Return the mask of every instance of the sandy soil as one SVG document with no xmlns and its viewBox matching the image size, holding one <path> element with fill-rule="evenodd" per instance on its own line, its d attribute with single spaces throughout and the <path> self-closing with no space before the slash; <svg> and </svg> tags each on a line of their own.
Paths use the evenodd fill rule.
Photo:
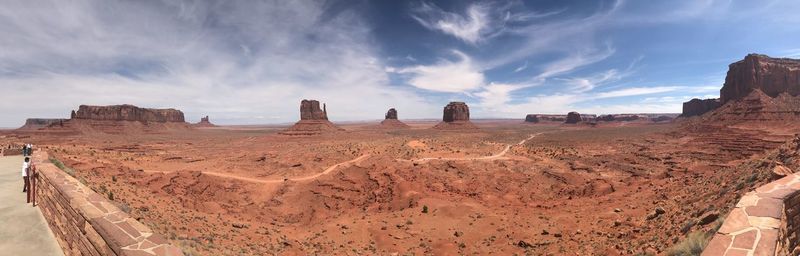
<svg viewBox="0 0 800 256">
<path fill-rule="evenodd" d="M 0 137 L 2 144 L 33 142 L 75 170 L 76 176 L 101 194 L 113 193 L 115 202 L 143 222 L 191 253 L 204 255 L 275 254 L 329 254 L 352 255 L 377 254 L 453 255 L 460 254 L 501 255 L 610 255 L 646 252 L 662 253 L 691 231 L 713 229 L 714 222 L 698 224 L 699 217 L 716 212 L 723 216 L 739 196 L 771 178 L 759 168 L 759 159 L 791 138 L 797 130 L 762 127 L 630 123 L 590 126 L 550 124 L 528 125 L 518 121 L 500 120 L 475 123 L 482 129 L 466 132 L 430 130 L 435 122 L 407 122 L 413 129 L 397 130 L 369 129 L 375 124 L 341 124 L 347 131 L 311 137 L 278 136 L 279 128 L 257 126 L 203 129 L 157 134 L 115 135 L 94 134 L 90 136 L 62 134 L 5 132 Z M 655 214 L 655 208 L 663 209 L 665 213 Z"/>
</svg>

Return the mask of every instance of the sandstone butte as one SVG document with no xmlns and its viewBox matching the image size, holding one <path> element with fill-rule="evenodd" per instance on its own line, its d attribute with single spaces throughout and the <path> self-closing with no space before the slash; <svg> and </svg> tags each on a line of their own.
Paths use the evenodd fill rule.
<svg viewBox="0 0 800 256">
<path fill-rule="evenodd" d="M 684 103 L 682 117 L 688 117 L 702 115 L 715 109 L 722 108 L 726 114 L 718 113 L 714 115 L 719 121 L 750 115 L 749 119 L 760 120 L 771 120 L 792 118 L 793 108 L 797 101 L 796 97 L 800 94 L 800 60 L 784 58 L 772 58 L 768 56 L 759 54 L 748 54 L 743 60 L 730 64 L 724 84 L 720 91 L 720 99 L 693 99 L 688 102 Z"/>
<path fill-rule="evenodd" d="M 566 117 L 565 123 L 570 124 L 575 124 L 582 121 L 582 119 L 581 115 L 577 112 L 572 111 L 574 112 L 569 112 Z"/>
<path fill-rule="evenodd" d="M 383 128 L 409 128 L 411 127 L 401 121 L 398 120 L 398 116 L 397 111 L 395 108 L 390 108 L 385 115 L 385 119 L 380 123 L 380 127 Z"/>
<path fill-rule="evenodd" d="M 209 121 L 209 117 L 207 116 L 203 117 L 201 117 L 201 121 L 193 125 L 196 127 L 216 127 L 216 125 L 215 125 Z"/>
<path fill-rule="evenodd" d="M 342 131 L 345 130 L 335 125 L 328 120 L 326 104 L 321 109 L 319 101 L 315 100 L 307 100 L 305 99 L 301 101 L 300 110 L 300 120 L 291 127 L 290 127 L 279 134 L 288 135 L 315 135 L 330 132 Z"/>
<path fill-rule="evenodd" d="M 443 108 L 443 117 L 442 121 L 433 127 L 434 129 L 453 130 L 466 130 L 479 129 L 470 120 L 469 108 L 467 104 L 463 102 L 451 102 Z"/>
</svg>

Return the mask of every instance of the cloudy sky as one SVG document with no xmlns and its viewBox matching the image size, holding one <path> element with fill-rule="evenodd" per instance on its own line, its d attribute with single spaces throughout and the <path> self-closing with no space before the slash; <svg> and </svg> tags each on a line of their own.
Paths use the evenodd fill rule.
<svg viewBox="0 0 800 256">
<path fill-rule="evenodd" d="M 693 97 L 717 97 L 729 64 L 753 52 L 778 57 L 800 57 L 800 1 L 787 0 L 671 1 L 399 1 L 220 1 L 6 0 L 0 7 L 0 127 L 19 127 L 27 117 L 66 117 L 81 104 L 101 105 L 130 104 L 146 107 L 182 109 L 191 122 L 209 114 L 213 122 L 224 124 L 259 124 L 292 122 L 299 118 L 298 108 L 300 99 L 317 99 L 327 104 L 332 121 L 381 119 L 388 107 L 397 107 L 400 118 L 440 118 L 442 105 L 455 100 L 468 102 L 474 118 L 506 117 L 523 118 L 526 113 L 565 113 L 569 111 L 596 113 L 680 112 L 681 102 Z"/>
</svg>

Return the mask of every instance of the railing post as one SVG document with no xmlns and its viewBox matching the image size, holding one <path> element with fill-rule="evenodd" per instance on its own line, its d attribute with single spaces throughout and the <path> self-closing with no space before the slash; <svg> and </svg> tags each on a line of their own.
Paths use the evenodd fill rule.
<svg viewBox="0 0 800 256">
<path fill-rule="evenodd" d="M 38 173 L 35 165 L 32 165 L 30 176 L 31 182 L 31 188 L 30 188 L 32 192 L 32 207 L 35 207 L 36 205 L 36 181 Z"/>
</svg>

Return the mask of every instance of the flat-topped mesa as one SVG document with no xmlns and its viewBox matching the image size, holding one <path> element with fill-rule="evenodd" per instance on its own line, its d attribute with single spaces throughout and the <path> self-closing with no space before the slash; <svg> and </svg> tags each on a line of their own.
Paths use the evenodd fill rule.
<svg viewBox="0 0 800 256">
<path fill-rule="evenodd" d="M 765 94 L 773 98 L 785 92 L 792 96 L 796 96 L 800 95 L 800 60 L 784 58 L 772 58 L 768 56 L 759 54 L 749 54 L 743 60 L 730 64 L 724 84 L 720 92 L 720 100 L 723 105 L 729 101 L 741 99 L 747 97 L 753 89 L 759 89 Z"/>
<path fill-rule="evenodd" d="M 72 119 L 85 120 L 110 121 L 128 121 L 151 122 L 162 122 L 160 123 L 173 122 L 184 123 L 185 121 L 183 112 L 175 109 L 157 109 L 141 108 L 131 105 L 94 106 L 81 105 L 77 111 L 73 111 L 71 115 Z"/>
<path fill-rule="evenodd" d="M 397 119 L 399 118 L 398 117 L 397 110 L 393 108 L 390 108 L 385 115 L 385 119 L 381 122 L 379 127 L 382 128 L 409 128 L 411 127 Z"/>
<path fill-rule="evenodd" d="M 51 125 L 63 126 L 63 122 L 67 121 L 68 119 L 41 118 L 40 118 L 27 118 L 25 124 L 21 127 L 17 129 L 22 130 L 36 130 L 47 127 Z"/>
<path fill-rule="evenodd" d="M 596 121 L 613 122 L 626 122 L 649 119 L 647 117 L 638 115 L 636 114 L 608 114 L 604 115 L 601 115 L 596 118 Z"/>
<path fill-rule="evenodd" d="M 328 120 L 326 107 L 325 103 L 320 110 L 320 103 L 316 100 L 301 100 L 300 111 L 300 120 L 292 126 L 281 132 L 279 134 L 288 135 L 316 135 L 329 132 L 341 131 L 345 130 L 335 125 Z"/>
<path fill-rule="evenodd" d="M 432 128 L 439 129 L 478 129 L 478 127 L 471 123 L 470 120 L 469 108 L 467 104 L 463 102 L 451 102 L 443 108 L 443 121 Z"/>
<path fill-rule="evenodd" d="M 575 124 L 582 121 L 583 120 L 581 116 L 578 112 L 576 112 L 572 111 L 574 112 L 569 112 L 566 117 L 565 123 L 570 124 Z"/>
<path fill-rule="evenodd" d="M 315 100 L 305 100 L 305 99 L 301 101 L 300 112 L 301 120 L 328 120 L 326 107 L 323 103 L 323 109 L 320 109 L 320 105 L 319 101 Z"/>
<path fill-rule="evenodd" d="M 685 117 L 698 116 L 704 114 L 717 108 L 721 106 L 720 99 L 700 99 L 694 98 L 687 102 L 684 102 L 683 104 L 681 117 Z"/>
<path fill-rule="evenodd" d="M 526 114 L 525 122 L 536 123 L 540 122 L 539 121 L 539 117 L 537 115 L 533 114 L 528 114 L 527 116 Z"/>
</svg>

